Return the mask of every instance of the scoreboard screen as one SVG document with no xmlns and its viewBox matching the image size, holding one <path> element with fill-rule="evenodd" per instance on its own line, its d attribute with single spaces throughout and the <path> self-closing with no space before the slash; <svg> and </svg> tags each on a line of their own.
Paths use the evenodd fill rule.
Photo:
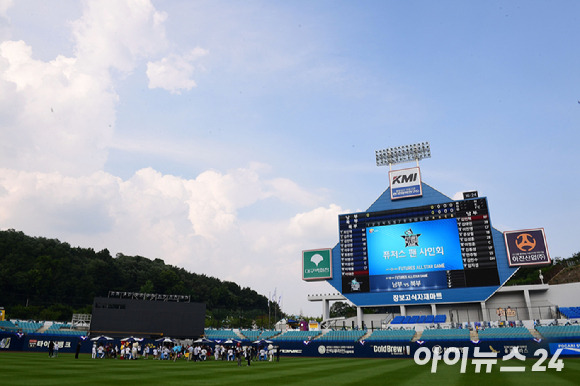
<svg viewBox="0 0 580 386">
<path fill-rule="evenodd" d="M 342 293 L 359 293 L 443 290 L 457 288 L 496 286 L 500 284 L 486 198 L 476 198 L 467 200 L 375 212 L 364 212 L 340 215 L 339 220 L 342 284 Z"/>
</svg>

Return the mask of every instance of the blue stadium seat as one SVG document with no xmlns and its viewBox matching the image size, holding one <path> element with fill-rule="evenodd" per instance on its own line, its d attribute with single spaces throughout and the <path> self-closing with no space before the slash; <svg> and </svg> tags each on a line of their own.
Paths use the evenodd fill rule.
<svg viewBox="0 0 580 386">
<path fill-rule="evenodd" d="M 561 314 L 570 319 L 576 318 L 580 318 L 580 307 L 560 307 L 559 310 Z"/>
<path fill-rule="evenodd" d="M 404 316 L 400 315 L 397 316 L 396 315 L 390 323 L 393 324 L 401 324 L 405 318 Z"/>
<path fill-rule="evenodd" d="M 488 328 L 478 331 L 478 337 L 483 340 L 487 339 L 492 340 L 524 340 L 533 339 L 533 336 L 526 327 L 509 327 L 507 328 Z"/>
<path fill-rule="evenodd" d="M 446 315 L 444 314 L 442 315 L 436 315 L 434 319 L 434 323 L 445 323 L 446 319 Z"/>
<path fill-rule="evenodd" d="M 365 340 L 370 341 L 402 341 L 407 342 L 411 341 L 415 334 L 415 330 L 376 330 Z"/>
<path fill-rule="evenodd" d="M 466 329 L 427 329 L 422 332 L 420 340 L 462 340 L 466 341 L 470 339 L 470 331 Z"/>
</svg>

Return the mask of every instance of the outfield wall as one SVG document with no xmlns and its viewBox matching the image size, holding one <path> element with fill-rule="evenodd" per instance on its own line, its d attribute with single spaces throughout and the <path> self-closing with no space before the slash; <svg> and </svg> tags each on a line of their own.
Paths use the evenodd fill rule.
<svg viewBox="0 0 580 386">
<path fill-rule="evenodd" d="M 313 342 L 306 344 L 302 342 L 292 342 L 281 345 L 281 355 L 315 357 L 342 357 L 365 358 L 412 358 L 420 347 L 426 347 L 433 351 L 443 352 L 452 348 L 468 348 L 468 355 L 472 359 L 476 346 L 481 353 L 489 353 L 496 352 L 499 358 L 512 351 L 513 347 L 517 347 L 519 353 L 527 357 L 533 357 L 536 350 L 545 349 L 551 354 L 549 341 L 524 340 L 488 340 L 475 342 L 469 341 L 422 341 L 412 342 L 380 341 L 341 342 L 337 341 Z M 576 347 L 580 347 L 580 339 L 576 339 L 572 344 Z"/>
<path fill-rule="evenodd" d="M 10 332 L 0 332 L 0 352 L 4 350 L 13 351 L 48 352 L 49 343 L 52 341 L 59 344 L 59 353 L 75 353 L 79 340 L 81 343 L 81 353 L 90 353 L 93 342 L 87 339 L 84 340 L 77 336 L 68 336 L 40 334 L 21 334 Z"/>
<path fill-rule="evenodd" d="M 423 347 L 427 347 L 433 352 L 444 352 L 452 348 L 462 348 L 467 347 L 469 357 L 473 358 L 476 347 L 480 353 L 497 353 L 497 357 L 500 358 L 512 351 L 513 347 L 517 347 L 519 353 L 528 358 L 532 358 L 537 349 L 545 349 L 551 356 L 559 347 L 564 349 L 561 355 L 568 356 L 580 356 L 580 338 L 564 338 L 555 340 L 530 339 L 462 341 L 439 340 L 410 342 L 398 341 L 359 341 L 355 342 L 335 341 L 309 341 L 285 342 L 273 343 L 280 346 L 280 356 L 327 357 L 376 358 L 413 358 L 417 350 Z M 12 333 L 0 332 L 0 351 L 17 351 L 40 352 L 48 353 L 49 342 L 53 341 L 59 344 L 59 353 L 75 353 L 77 343 L 81 341 L 81 353 L 91 353 L 93 342 L 87 339 L 83 340 L 79 337 L 32 334 L 25 335 Z M 152 343 L 157 344 L 154 340 L 144 340 L 141 345 Z M 120 346 L 120 340 L 116 339 L 112 343 Z M 242 345 L 251 345 L 250 341 L 242 342 Z M 213 347 L 215 342 L 208 345 Z"/>
</svg>

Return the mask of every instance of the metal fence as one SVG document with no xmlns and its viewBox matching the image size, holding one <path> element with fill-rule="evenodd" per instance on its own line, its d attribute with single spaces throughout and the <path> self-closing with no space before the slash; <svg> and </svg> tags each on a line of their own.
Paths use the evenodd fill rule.
<svg viewBox="0 0 580 386">
<path fill-rule="evenodd" d="M 454 323 L 472 322 L 479 321 L 503 321 L 536 320 L 556 319 L 562 317 L 557 306 L 521 307 L 510 307 L 505 307 L 482 309 L 469 308 L 461 309 L 453 309 L 449 310 L 449 317 L 448 321 Z"/>
</svg>

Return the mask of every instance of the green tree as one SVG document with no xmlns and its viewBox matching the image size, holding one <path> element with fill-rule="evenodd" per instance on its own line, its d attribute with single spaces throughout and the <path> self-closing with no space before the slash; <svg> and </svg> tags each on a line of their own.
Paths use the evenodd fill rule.
<svg viewBox="0 0 580 386">
<path fill-rule="evenodd" d="M 352 306 L 345 302 L 338 301 L 333 304 L 330 309 L 330 317 L 351 317 L 356 316 L 356 307 Z"/>
<path fill-rule="evenodd" d="M 222 327 L 225 319 L 234 327 L 246 327 L 255 320 L 259 322 L 267 315 L 269 305 L 272 314 L 283 315 L 277 304 L 268 301 L 266 297 L 249 288 L 242 288 L 236 283 L 189 272 L 181 268 L 165 264 L 160 258 L 152 260 L 142 256 L 129 256 L 119 253 L 113 258 L 107 248 L 97 252 L 90 248 L 72 247 L 67 243 L 54 239 L 27 236 L 18 230 L 0 231 L 0 303 L 11 318 L 69 320 L 73 312 L 90 312 L 94 297 L 107 296 L 110 291 L 156 293 L 176 295 L 189 295 L 192 301 L 206 303 L 209 323 L 216 327 Z"/>
<path fill-rule="evenodd" d="M 153 282 L 150 280 L 152 279 L 147 279 L 147 280 L 144 285 L 142 285 L 139 292 L 144 293 L 153 293 L 155 292 Z"/>
</svg>

